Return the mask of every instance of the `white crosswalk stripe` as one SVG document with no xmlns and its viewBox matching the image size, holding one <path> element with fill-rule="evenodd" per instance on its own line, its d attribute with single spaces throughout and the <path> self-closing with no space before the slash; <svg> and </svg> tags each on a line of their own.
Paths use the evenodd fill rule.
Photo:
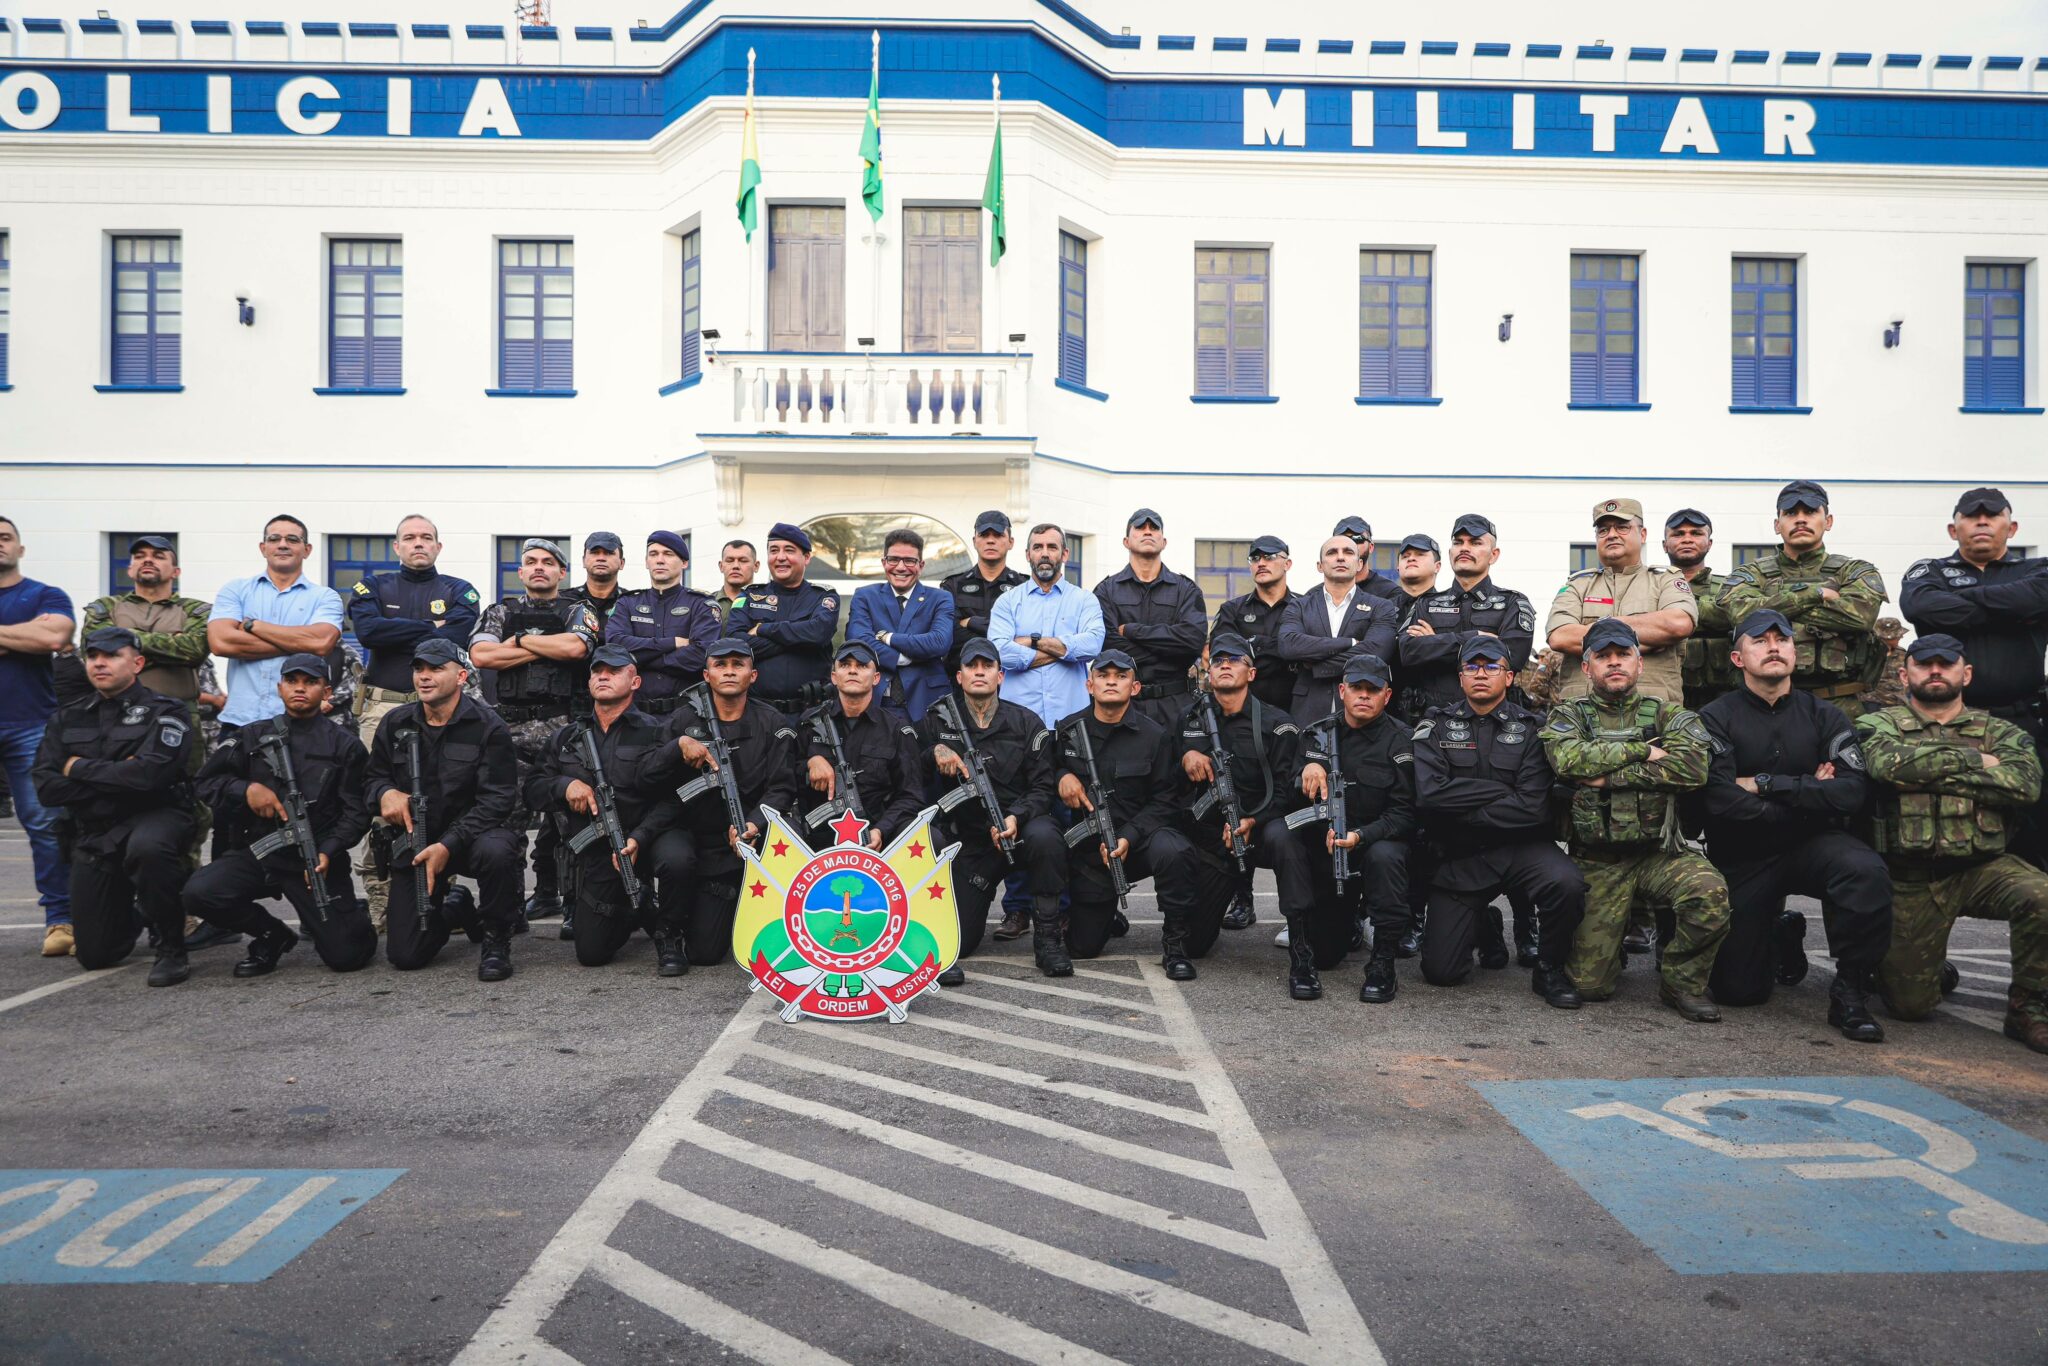
<svg viewBox="0 0 2048 1366">
<path fill-rule="evenodd" d="M 587 1324 L 551 1334 L 550 1322 L 583 1281 L 617 1292 L 735 1354 L 764 1362 L 830 1361 L 841 1336 L 814 1345 L 803 1305 L 777 1300 L 744 1275 L 727 1280 L 700 1257 L 678 1279 L 646 1245 L 650 1217 L 674 1220 L 676 1241 L 717 1236 L 815 1279 L 854 1293 L 931 1331 L 1031 1363 L 1106 1361 L 1130 1354 L 1138 1314 L 1148 1358 L 1380 1363 L 1381 1355 L 1315 1232 L 1178 990 L 1152 964 L 1107 958 L 1071 987 L 1045 982 L 1023 961 L 975 960 L 970 985 L 920 1002 L 905 1025 L 782 1024 L 756 1000 L 745 1005 L 458 1357 L 467 1366 L 609 1355 Z M 947 1273 L 958 1257 L 990 1257 L 1044 1286 L 1003 1296 Z M 1106 1250 L 1138 1248 L 1135 1237 L 1185 1249 L 1185 1261 L 1170 1269 Z M 905 1183 L 931 1171 L 973 1193 L 947 1200 Z M 1120 1302 L 1123 1313 L 1091 1318 L 1063 1311 L 1078 1296 Z M 908 1275 L 884 1250 L 907 1240 L 932 1248 Z M 812 1218 L 777 1220 L 757 1211 L 799 1201 Z M 987 1140 L 951 1142 L 933 1113 Z M 722 1183 L 703 1173 L 736 1167 L 752 1175 Z"/>
</svg>

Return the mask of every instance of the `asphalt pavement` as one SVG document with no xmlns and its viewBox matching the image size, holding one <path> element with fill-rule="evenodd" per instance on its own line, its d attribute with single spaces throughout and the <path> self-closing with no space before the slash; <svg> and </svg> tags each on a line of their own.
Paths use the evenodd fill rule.
<svg viewBox="0 0 2048 1366">
<path fill-rule="evenodd" d="M 1327 975 L 1324 1001 L 1289 1002 L 1266 875 L 1255 928 L 1226 936 L 1191 985 L 1164 981 L 1150 896 L 1133 898 L 1134 931 L 1070 980 L 1049 983 L 1031 968 L 1027 942 L 985 946 L 964 987 L 919 999 L 905 1024 L 782 1024 L 732 965 L 662 981 L 640 937 L 607 969 L 580 969 L 549 921 L 515 941 L 513 979 L 480 985 L 465 943 L 422 972 L 327 973 L 304 945 L 269 979 L 233 980 L 238 947 L 203 950 L 186 986 L 146 989 L 147 952 L 97 975 L 42 957 L 26 846 L 11 822 L 0 842 L 0 1360 L 44 1362 L 1054 1361 L 1215 1362 L 2041 1362 L 2048 1346 L 2048 1061 L 2000 1037 L 2005 927 L 1967 921 L 1954 940 L 1964 988 L 1934 1020 L 1863 1047 L 1825 1025 L 1825 955 L 1803 984 L 1717 1025 L 1690 1025 L 1658 1005 L 1652 966 L 1633 960 L 1617 1000 L 1570 1013 L 1547 1008 L 1515 968 L 1434 990 L 1405 962 L 1395 1003 L 1359 1005 L 1360 957 Z"/>
</svg>

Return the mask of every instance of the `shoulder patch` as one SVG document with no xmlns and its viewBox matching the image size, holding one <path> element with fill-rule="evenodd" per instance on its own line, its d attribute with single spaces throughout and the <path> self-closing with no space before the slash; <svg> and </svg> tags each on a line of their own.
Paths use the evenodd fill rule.
<svg viewBox="0 0 2048 1366">
<path fill-rule="evenodd" d="M 820 600 L 825 609 L 837 611 L 837 598 L 833 595 L 827 595 Z"/>
<path fill-rule="evenodd" d="M 1393 756 L 1393 762 L 1398 765 L 1405 764 L 1413 764 L 1413 756 L 1411 751 L 1398 751 Z"/>
<path fill-rule="evenodd" d="M 359 579 L 355 584 L 352 591 L 358 595 L 367 596 L 371 595 L 371 590 L 366 579 Z"/>
<path fill-rule="evenodd" d="M 774 734 L 781 737 L 793 740 L 796 738 L 796 730 L 792 727 L 785 726 L 776 728 Z"/>
<path fill-rule="evenodd" d="M 1425 739 L 1433 732 L 1435 724 L 1434 719 L 1426 719 L 1418 724 L 1411 739 L 1418 741 Z"/>
<path fill-rule="evenodd" d="M 1300 728 L 1297 724 L 1290 722 L 1284 722 L 1275 725 L 1274 734 L 1300 734 Z"/>
<path fill-rule="evenodd" d="M 159 739 L 166 746 L 175 747 L 184 741 L 189 728 L 185 720 L 180 717 L 171 715 L 163 715 L 158 717 Z"/>
<path fill-rule="evenodd" d="M 472 587 L 467 590 L 463 595 L 463 601 L 472 604 L 479 602 L 479 595 L 476 589 Z"/>
</svg>

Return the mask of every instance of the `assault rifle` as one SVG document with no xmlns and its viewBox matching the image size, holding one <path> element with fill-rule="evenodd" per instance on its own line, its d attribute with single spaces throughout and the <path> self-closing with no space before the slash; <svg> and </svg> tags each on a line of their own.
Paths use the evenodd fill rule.
<svg viewBox="0 0 2048 1366">
<path fill-rule="evenodd" d="M 1325 799 L 1288 816 L 1283 823 L 1292 829 L 1326 820 L 1337 843 L 1333 851 L 1333 873 L 1339 893 L 1343 892 L 1345 883 L 1353 876 L 1349 861 L 1350 850 L 1340 842 L 1349 835 L 1345 778 L 1342 773 L 1340 748 L 1344 723 L 1341 718 L 1334 715 L 1318 726 L 1327 726 L 1330 738 L 1327 767 L 1327 791 Z"/>
<path fill-rule="evenodd" d="M 1075 848 L 1092 836 L 1101 844 L 1120 910 L 1128 912 L 1129 884 L 1121 860 L 1114 855 L 1118 838 L 1110 808 L 1109 797 L 1102 783 L 1084 716 L 1074 718 L 1073 727 L 1080 753 L 1087 771 L 1085 786 L 1087 800 L 1094 807 L 1066 832 L 1065 841 L 1070 848 Z"/>
<path fill-rule="evenodd" d="M 808 815 L 806 824 L 815 829 L 841 814 L 850 812 L 858 819 L 867 820 L 859 795 L 852 768 L 845 755 L 842 740 L 836 723 L 826 708 L 814 715 L 811 722 L 814 732 L 827 746 L 835 777 L 834 796 Z"/>
<path fill-rule="evenodd" d="M 294 847 L 303 863 L 318 921 L 324 925 L 330 919 L 331 899 L 324 879 L 320 874 L 317 842 L 311 826 L 308 806 L 296 777 L 291 758 L 288 735 L 281 721 L 276 727 L 269 727 L 255 740 L 260 749 L 269 753 L 271 769 L 283 782 L 282 803 L 286 812 L 286 822 L 282 828 L 254 842 L 249 849 L 259 860 L 281 850 Z"/>
<path fill-rule="evenodd" d="M 1230 850 L 1239 873 L 1244 873 L 1248 847 L 1240 832 L 1244 812 L 1232 772 L 1231 757 L 1223 744 L 1217 719 L 1217 705 L 1211 692 L 1197 706 L 1209 744 L 1213 777 L 1209 787 L 1193 806 L 1193 814 L 1199 821 L 1220 807 L 1227 830 Z"/>
<path fill-rule="evenodd" d="M 623 890 L 631 907 L 639 909 L 645 892 L 627 851 L 628 837 L 618 814 L 616 791 L 605 774 L 594 723 L 579 723 L 579 743 L 595 796 L 596 814 L 592 821 L 566 842 L 570 852 L 579 854 L 600 837 L 606 840 L 614 857 Z"/>
<path fill-rule="evenodd" d="M 961 756 L 968 771 L 968 779 L 947 792 L 937 803 L 940 808 L 949 812 L 972 797 L 980 801 L 993 828 L 999 832 L 1005 825 L 1006 817 L 988 773 L 985 760 L 974 743 L 971 726 L 953 698 L 949 696 L 934 704 L 945 724 L 958 730 L 963 738 Z M 997 841 L 1007 866 L 1015 867 L 1015 838 L 1000 834 Z"/>
<path fill-rule="evenodd" d="M 715 788 L 721 794 L 735 839 L 743 839 L 748 825 L 734 767 L 730 745 L 726 739 L 707 685 L 700 683 L 685 691 L 684 700 L 705 721 L 709 738 L 705 743 L 713 758 L 714 768 L 677 789 L 677 797 L 686 804 Z"/>
</svg>

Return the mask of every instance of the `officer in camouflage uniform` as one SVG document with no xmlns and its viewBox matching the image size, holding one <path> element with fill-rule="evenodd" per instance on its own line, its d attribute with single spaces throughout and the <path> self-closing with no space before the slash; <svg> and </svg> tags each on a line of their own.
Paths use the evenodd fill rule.
<svg viewBox="0 0 2048 1366">
<path fill-rule="evenodd" d="M 1723 600 L 1728 619 L 1739 622 L 1761 608 L 1781 612 L 1795 627 L 1794 688 L 1835 704 L 1853 721 L 1862 711 L 1861 695 L 1878 677 L 1885 653 L 1872 632 L 1887 592 L 1880 572 L 1868 562 L 1827 552 L 1822 538 L 1833 525 L 1826 489 L 1813 481 L 1797 480 L 1784 486 L 1777 499 L 1775 528 L 1782 546 L 1733 572 L 1726 581 Z"/>
<path fill-rule="evenodd" d="M 1713 527 L 1705 513 L 1686 507 L 1673 513 L 1666 519 L 1663 545 L 1668 561 L 1688 580 L 1699 613 L 1695 632 L 1685 641 L 1682 665 L 1684 706 L 1694 712 L 1716 697 L 1740 685 L 1740 676 L 1731 661 L 1733 623 L 1722 600 L 1728 577 L 1714 573 L 1707 559 L 1713 545 Z"/>
<path fill-rule="evenodd" d="M 1924 1020 L 1940 1002 L 1948 937 L 1958 914 L 2009 921 L 2012 970 L 2003 1032 L 2037 1052 L 2048 1053 L 2048 875 L 2007 851 L 2007 821 L 2039 799 L 2043 771 L 2030 738 L 2018 725 L 1962 703 L 1973 673 L 1958 639 L 1940 633 L 1920 636 L 1906 652 L 1907 704 L 1875 710 L 1858 719 L 1857 730 L 1870 778 L 1877 784 L 1873 844 L 1886 860 L 1893 887 L 1893 938 L 1878 974 L 1879 994 L 1896 1019 Z"/>
<path fill-rule="evenodd" d="M 1682 664 L 1685 642 L 1697 630 L 1698 610 L 1689 582 L 1678 569 L 1643 563 L 1647 534 L 1640 502 L 1627 498 L 1611 498 L 1595 504 L 1591 513 L 1600 565 L 1573 573 L 1554 598 L 1545 626 L 1545 643 L 1568 658 L 1560 662 L 1554 693 L 1559 701 L 1583 697 L 1591 690 L 1581 664 L 1583 635 L 1593 621 L 1609 618 L 1626 619 L 1642 644 L 1644 669 L 1638 690 L 1675 706 L 1683 704 Z"/>
<path fill-rule="evenodd" d="M 604 633 L 595 612 L 582 600 L 560 591 L 568 571 L 566 554 L 557 544 L 542 538 L 530 538 L 522 543 L 518 576 L 527 592 L 499 601 L 484 612 L 470 646 L 476 666 L 497 670 L 498 713 L 510 728 L 519 763 L 518 789 L 523 793 L 556 731 L 573 713 L 588 709 L 587 660 Z M 543 818 L 534 852 L 535 890 L 525 909 L 529 916 L 564 910 L 560 938 L 574 939 L 573 917 L 563 908 L 557 854 L 559 831 Z M 536 817 L 520 802 L 513 818 L 513 828 L 524 831 Z"/>
<path fill-rule="evenodd" d="M 1620 943 L 1633 901 L 1639 897 L 1672 906 L 1677 934 L 1662 956 L 1660 999 L 1689 1021 L 1718 1022 L 1721 1014 L 1706 993 L 1713 961 L 1730 923 L 1730 905 L 1725 881 L 1706 859 L 1677 845 L 1677 793 L 1703 787 L 1711 764 L 1711 742 L 1696 714 L 1638 693 L 1642 655 L 1634 629 L 1615 617 L 1594 621 L 1582 641 L 1583 670 L 1592 685 L 1590 695 L 1555 705 L 1543 732 L 1544 745 L 1569 802 L 1564 813 L 1568 849 L 1589 887 L 1566 970 L 1585 1001 L 1611 998 L 1621 971 Z"/>
</svg>

